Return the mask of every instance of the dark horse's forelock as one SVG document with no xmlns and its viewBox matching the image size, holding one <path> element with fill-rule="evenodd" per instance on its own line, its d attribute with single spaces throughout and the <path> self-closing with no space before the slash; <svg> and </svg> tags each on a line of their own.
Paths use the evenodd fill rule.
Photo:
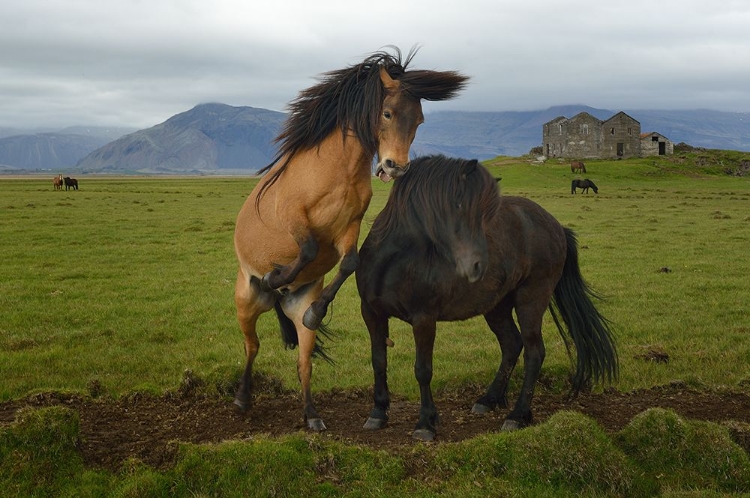
<svg viewBox="0 0 750 498">
<path fill-rule="evenodd" d="M 476 167 L 476 161 L 448 158 L 441 156 L 427 156 L 414 159 L 407 174 L 395 180 L 388 202 L 371 228 L 370 235 L 375 244 L 380 244 L 386 235 L 397 233 L 418 239 L 423 236 L 429 240 L 437 252 L 446 257 L 450 257 L 450 245 L 446 233 L 446 221 L 457 216 L 470 227 L 480 227 L 482 219 L 488 220 L 495 216 L 500 204 L 500 198 L 496 180 L 484 168 Z M 460 202 L 461 208 L 456 207 Z"/>
<path fill-rule="evenodd" d="M 338 127 L 346 136 L 348 130 L 352 130 L 367 154 L 373 157 L 377 151 L 377 133 L 385 92 L 380 76 L 380 67 L 384 68 L 392 78 L 400 82 L 404 91 L 416 99 L 443 100 L 453 98 L 464 86 L 468 78 L 460 73 L 449 71 L 443 72 L 419 70 L 406 71 L 417 50 L 411 49 L 404 60 L 398 47 L 390 47 L 394 54 L 383 51 L 373 53 L 360 63 L 343 69 L 327 72 L 322 75 L 318 84 L 302 91 L 289 105 L 290 114 L 275 141 L 280 144 L 277 155 L 269 165 L 258 171 L 260 175 L 267 172 L 284 157 L 284 163 L 265 181 L 256 200 L 256 206 L 263 194 L 283 173 L 292 157 L 299 151 L 316 147 Z"/>
</svg>

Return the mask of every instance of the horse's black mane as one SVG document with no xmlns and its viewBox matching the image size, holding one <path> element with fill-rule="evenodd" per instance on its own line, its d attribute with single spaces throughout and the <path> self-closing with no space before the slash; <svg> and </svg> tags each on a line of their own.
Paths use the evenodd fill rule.
<svg viewBox="0 0 750 498">
<path fill-rule="evenodd" d="M 499 208 L 500 198 L 496 180 L 475 160 L 456 159 L 438 155 L 421 157 L 414 159 L 407 174 L 395 180 L 388 201 L 371 228 L 369 237 L 378 245 L 388 236 L 403 234 L 410 238 L 426 238 L 436 251 L 444 255 L 451 254 L 446 232 L 446 220 L 459 215 L 471 227 L 479 226 L 479 218 L 492 219 Z"/>
<path fill-rule="evenodd" d="M 392 47 L 394 54 L 383 51 L 373 53 L 360 63 L 343 69 L 323 73 L 319 84 L 302 91 L 289 105 L 290 114 L 281 131 L 275 140 L 280 146 L 277 154 L 271 163 L 259 171 L 259 175 L 266 173 L 285 156 L 285 162 L 265 182 L 257 199 L 279 178 L 296 152 L 317 146 L 338 127 L 346 134 L 351 129 L 369 156 L 373 157 L 377 151 L 377 128 L 382 110 L 385 90 L 380 78 L 380 67 L 385 68 L 390 77 L 400 82 L 404 90 L 415 99 L 444 100 L 454 97 L 467 81 L 467 77 L 452 71 L 441 72 L 421 70 L 406 71 L 417 50 L 413 48 L 402 61 L 401 51 L 396 47 Z"/>
</svg>

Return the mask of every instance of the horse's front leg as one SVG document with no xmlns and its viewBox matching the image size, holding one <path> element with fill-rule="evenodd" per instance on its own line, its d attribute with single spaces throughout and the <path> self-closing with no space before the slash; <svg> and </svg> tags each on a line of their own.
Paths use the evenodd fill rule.
<svg viewBox="0 0 750 498">
<path fill-rule="evenodd" d="M 356 270 L 359 263 L 359 257 L 357 247 L 360 229 L 360 220 L 356 220 L 350 224 L 343 236 L 336 244 L 339 254 L 343 255 L 340 261 L 338 271 L 335 276 L 331 281 L 322 291 L 320 295 L 310 306 L 306 311 L 304 317 L 303 322 L 306 327 L 316 331 L 319 328 L 327 312 L 328 307 L 347 278 Z"/>
<path fill-rule="evenodd" d="M 302 235 L 295 237 L 300 249 L 296 258 L 287 265 L 280 266 L 265 274 L 261 280 L 261 289 L 266 292 L 279 289 L 292 283 L 303 268 L 313 261 L 317 257 L 319 249 L 319 245 L 311 231 L 305 231 Z"/>
<path fill-rule="evenodd" d="M 416 349 L 416 357 L 414 369 L 415 376 L 419 384 L 421 401 L 419 420 L 412 435 L 416 439 L 424 441 L 432 441 L 436 434 L 439 418 L 432 394 L 431 386 L 433 363 L 433 353 L 436 329 L 436 321 L 428 318 L 419 318 L 412 323 Z"/>
<path fill-rule="evenodd" d="M 371 343 L 371 358 L 374 377 L 374 406 L 364 426 L 368 430 L 375 430 L 385 428 L 389 419 L 387 414 L 390 404 L 390 399 L 387 381 L 387 355 L 388 333 L 388 318 L 377 315 L 373 309 L 363 300 L 361 306 L 361 313 L 369 332 Z"/>
</svg>

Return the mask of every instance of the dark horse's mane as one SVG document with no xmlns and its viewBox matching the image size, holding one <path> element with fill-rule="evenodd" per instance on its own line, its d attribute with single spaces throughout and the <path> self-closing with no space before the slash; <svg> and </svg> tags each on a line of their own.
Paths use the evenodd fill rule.
<svg viewBox="0 0 750 498">
<path fill-rule="evenodd" d="M 438 155 L 420 157 L 413 160 L 407 174 L 395 180 L 388 201 L 371 228 L 369 236 L 376 245 L 381 243 L 387 235 L 402 234 L 410 238 L 423 237 L 430 241 L 433 250 L 449 258 L 450 248 L 445 232 L 447 218 L 459 216 L 471 227 L 481 226 L 478 222 L 481 218 L 488 220 L 494 217 L 500 205 L 500 198 L 496 180 L 476 160 L 456 159 Z"/>
<path fill-rule="evenodd" d="M 285 162 L 264 183 L 256 200 L 256 204 L 265 191 L 277 181 L 296 152 L 317 146 L 338 127 L 346 134 L 351 129 L 368 154 L 373 157 L 377 151 L 377 132 L 385 90 L 380 78 L 380 67 L 385 68 L 390 77 L 400 82 L 404 91 L 416 99 L 445 100 L 452 98 L 463 88 L 467 78 L 459 73 L 451 71 L 440 72 L 423 70 L 406 71 L 416 52 L 416 48 L 411 50 L 403 61 L 399 48 L 391 47 L 396 54 L 381 51 L 373 53 L 360 63 L 343 69 L 323 73 L 319 84 L 302 91 L 289 105 L 290 114 L 275 141 L 280 144 L 278 153 L 270 164 L 259 170 L 259 174 L 266 173 L 285 156 Z"/>
</svg>

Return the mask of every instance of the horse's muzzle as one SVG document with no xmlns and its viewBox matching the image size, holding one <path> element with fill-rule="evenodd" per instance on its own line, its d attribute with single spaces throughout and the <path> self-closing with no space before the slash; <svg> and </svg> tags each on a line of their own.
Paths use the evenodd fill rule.
<svg viewBox="0 0 750 498">
<path fill-rule="evenodd" d="M 390 159 L 386 159 L 378 163 L 375 175 L 380 178 L 383 182 L 387 183 L 392 179 L 398 178 L 404 175 L 408 170 L 410 166 L 410 162 L 408 162 L 403 165 L 399 165 L 394 161 Z"/>
</svg>

